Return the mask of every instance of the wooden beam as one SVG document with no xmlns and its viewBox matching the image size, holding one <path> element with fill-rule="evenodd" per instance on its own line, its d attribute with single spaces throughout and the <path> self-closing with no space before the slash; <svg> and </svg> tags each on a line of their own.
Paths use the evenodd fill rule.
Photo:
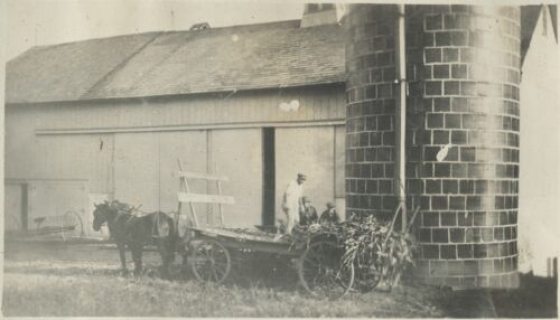
<svg viewBox="0 0 560 320">
<path fill-rule="evenodd" d="M 211 203 L 232 204 L 236 204 L 233 196 L 213 195 L 201 194 L 192 193 L 178 192 L 178 198 L 179 202 L 189 203 Z"/>
<path fill-rule="evenodd" d="M 198 173 L 183 171 L 179 171 L 178 173 L 179 177 L 182 177 L 194 179 L 212 180 L 223 181 L 229 181 L 228 177 L 224 176 L 218 176 L 210 174 Z"/>
<path fill-rule="evenodd" d="M 289 121 L 252 122 L 226 123 L 212 123 L 176 125 L 162 125 L 148 126 L 126 127 L 104 127 L 62 128 L 40 128 L 35 130 L 35 135 L 62 135 L 116 133 L 158 132 L 188 131 L 209 130 L 223 130 L 236 129 L 259 128 L 267 127 L 284 128 L 318 127 L 323 126 L 345 125 L 345 119 L 330 119 L 328 120 Z"/>
</svg>

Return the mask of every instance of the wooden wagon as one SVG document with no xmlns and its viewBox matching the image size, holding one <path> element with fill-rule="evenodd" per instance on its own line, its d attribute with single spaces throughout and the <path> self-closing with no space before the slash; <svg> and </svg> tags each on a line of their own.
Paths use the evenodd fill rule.
<svg viewBox="0 0 560 320">
<path fill-rule="evenodd" d="M 76 211 L 70 210 L 62 215 L 44 216 L 34 218 L 35 228 L 31 228 L 26 230 L 7 230 L 5 235 L 9 238 L 18 239 L 32 239 L 40 237 L 54 236 L 58 236 L 65 241 L 69 239 L 81 237 L 85 235 L 83 222 L 81 216 Z M 11 215 L 6 215 L 12 220 L 12 224 L 17 226 L 21 225 L 18 218 Z"/>
<path fill-rule="evenodd" d="M 313 295 L 334 298 L 341 297 L 349 291 L 353 284 L 354 278 L 354 266 L 345 267 L 342 263 L 344 248 L 343 244 L 334 236 L 323 236 L 312 239 L 309 244 L 301 247 L 294 246 L 290 236 L 283 236 L 272 233 L 256 230 L 228 228 L 224 226 L 224 219 L 223 204 L 235 204 L 233 197 L 222 195 L 221 183 L 228 181 L 227 177 L 207 174 L 202 174 L 184 171 L 179 160 L 179 168 L 180 190 L 178 194 L 179 205 L 178 212 L 178 225 L 184 222 L 188 224 L 183 235 L 185 245 L 189 253 L 189 259 L 192 270 L 199 281 L 220 283 L 226 280 L 232 271 L 232 260 L 247 253 L 268 255 L 272 254 L 286 261 L 294 261 L 300 283 L 306 291 Z M 194 203 L 216 204 L 219 208 L 220 222 L 218 226 L 200 226 Z M 212 195 L 192 192 L 188 181 L 197 179 L 216 183 L 217 194 Z M 183 213 L 185 204 L 189 207 L 189 214 Z"/>
</svg>

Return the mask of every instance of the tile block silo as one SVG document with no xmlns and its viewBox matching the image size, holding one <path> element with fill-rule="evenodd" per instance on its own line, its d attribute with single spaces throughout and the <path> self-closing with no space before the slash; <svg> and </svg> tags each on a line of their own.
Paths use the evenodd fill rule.
<svg viewBox="0 0 560 320">
<path fill-rule="evenodd" d="M 518 286 L 517 261 L 517 231 L 519 152 L 520 13 L 518 7 L 492 6 L 410 6 L 406 6 L 407 36 L 407 76 L 409 83 L 407 103 L 407 189 L 409 206 L 421 206 L 421 213 L 417 221 L 416 235 L 420 246 L 416 275 L 427 283 L 448 285 L 457 288 L 508 288 Z M 396 203 L 394 179 L 394 122 L 396 97 L 394 43 L 396 5 L 351 5 L 345 21 L 348 36 L 346 45 L 347 83 L 347 162 L 346 175 L 347 211 L 389 217 Z M 447 155 L 438 162 L 437 155 L 444 146 L 448 146 Z"/>
</svg>

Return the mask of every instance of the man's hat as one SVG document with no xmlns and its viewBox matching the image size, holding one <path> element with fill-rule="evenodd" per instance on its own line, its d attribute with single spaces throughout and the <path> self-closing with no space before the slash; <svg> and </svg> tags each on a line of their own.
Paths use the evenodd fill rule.
<svg viewBox="0 0 560 320">
<path fill-rule="evenodd" d="M 307 176 L 301 173 L 298 173 L 297 178 L 302 180 L 306 180 L 307 177 L 305 177 Z"/>
<path fill-rule="evenodd" d="M 335 208 L 335 204 L 332 202 L 327 202 L 326 206 L 330 209 L 331 208 Z"/>
</svg>

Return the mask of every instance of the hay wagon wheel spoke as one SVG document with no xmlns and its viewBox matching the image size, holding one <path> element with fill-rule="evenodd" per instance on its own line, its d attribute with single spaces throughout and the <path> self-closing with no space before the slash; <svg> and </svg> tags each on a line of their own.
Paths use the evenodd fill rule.
<svg viewBox="0 0 560 320">
<path fill-rule="evenodd" d="M 347 267 L 343 267 L 342 258 L 344 249 L 333 241 L 322 240 L 311 244 L 300 258 L 298 266 L 298 275 L 301 283 L 307 292 L 315 296 L 325 296 L 334 299 L 339 298 L 346 294 L 351 288 L 354 280 L 354 267 L 351 265 Z"/>
<path fill-rule="evenodd" d="M 377 255 L 373 255 L 369 257 L 366 256 L 358 257 L 355 264 L 356 274 L 355 284 L 356 288 L 363 292 L 368 292 L 374 289 L 380 282 L 382 278 L 383 268 L 382 264 L 377 261 Z"/>
<path fill-rule="evenodd" d="M 199 281 L 221 283 L 227 278 L 231 270 L 231 257 L 228 249 L 216 240 L 202 240 L 194 246 L 192 261 L 192 270 L 195 276 Z"/>
</svg>

